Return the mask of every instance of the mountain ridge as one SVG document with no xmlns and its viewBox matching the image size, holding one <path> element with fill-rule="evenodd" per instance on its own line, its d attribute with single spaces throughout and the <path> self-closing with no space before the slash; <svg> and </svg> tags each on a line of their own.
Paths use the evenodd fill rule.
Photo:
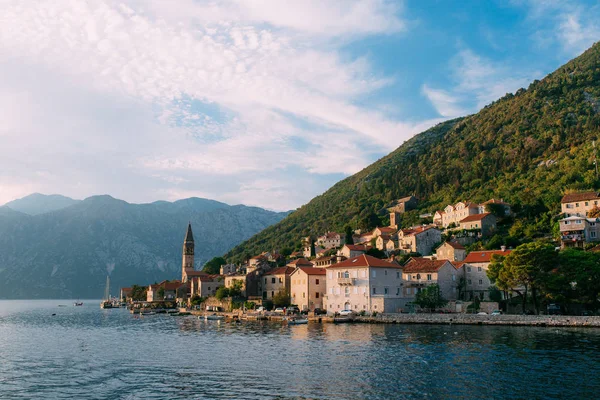
<svg viewBox="0 0 600 400">
<path fill-rule="evenodd" d="M 514 205 L 519 215 L 530 219 L 547 212 L 558 212 L 560 196 L 567 190 L 577 190 L 600 187 L 600 181 L 595 175 L 593 165 L 592 142 L 600 137 L 600 43 L 596 43 L 580 56 L 570 61 L 542 79 L 533 81 L 528 87 L 506 95 L 472 115 L 443 122 L 408 140 L 396 150 L 353 175 L 344 179 L 291 214 L 285 219 L 237 246 L 224 256 L 231 261 L 240 261 L 249 254 L 255 254 L 270 248 L 298 249 L 302 237 L 321 234 L 329 230 L 343 231 L 345 227 L 369 229 L 375 224 L 388 224 L 387 208 L 397 199 L 413 193 L 419 198 L 419 206 L 405 215 L 403 224 L 407 225 L 421 222 L 418 215 L 425 212 L 432 212 L 461 200 L 481 202 L 493 197 L 503 198 Z"/>
</svg>

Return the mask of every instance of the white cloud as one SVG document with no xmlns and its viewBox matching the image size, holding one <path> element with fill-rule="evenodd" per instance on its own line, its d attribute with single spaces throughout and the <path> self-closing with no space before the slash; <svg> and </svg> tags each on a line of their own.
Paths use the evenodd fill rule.
<svg viewBox="0 0 600 400">
<path fill-rule="evenodd" d="M 422 85 L 422 92 L 428 99 L 436 109 L 441 116 L 451 118 L 467 114 L 466 112 L 459 104 L 460 100 L 442 89 L 434 89 L 426 85 Z"/>
<path fill-rule="evenodd" d="M 387 86 L 392 80 L 374 73 L 368 58 L 345 59 L 336 50 L 340 40 L 350 40 L 357 35 L 388 34 L 403 31 L 405 24 L 398 16 L 400 6 L 381 0 L 334 2 L 256 1 L 179 1 L 177 8 L 164 1 L 57 1 L 38 0 L 27 2 L 3 0 L 0 18 L 0 73 L 5 79 L 0 84 L 0 158 L 0 169 L 15 168 L 19 170 L 4 187 L 34 188 L 43 192 L 61 192 L 78 198 L 103 191 L 131 201 L 156 200 L 158 196 L 195 192 L 194 185 L 212 185 L 209 190 L 200 190 L 214 198 L 241 199 L 251 183 L 267 194 L 266 187 L 279 188 L 286 179 L 298 179 L 276 172 L 295 167 L 296 175 L 352 173 L 367 165 L 372 155 L 389 151 L 414 134 L 421 125 L 393 120 L 378 110 L 356 106 L 354 100 Z M 254 202 L 267 207 L 295 207 L 307 197 L 267 196 Z M 14 193 L 25 193 L 25 189 L 0 192 L 0 203 L 10 200 Z M 302 150 L 289 145 L 296 138 L 308 142 Z M 253 177 L 265 173 L 278 175 L 278 181 Z M 42 178 L 34 171 L 46 171 L 48 178 Z M 14 156 L 26 152 L 26 157 Z"/>
</svg>

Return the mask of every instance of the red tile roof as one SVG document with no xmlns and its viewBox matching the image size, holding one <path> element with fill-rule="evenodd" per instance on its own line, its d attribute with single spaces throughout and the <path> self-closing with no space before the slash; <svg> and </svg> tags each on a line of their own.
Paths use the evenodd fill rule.
<svg viewBox="0 0 600 400">
<path fill-rule="evenodd" d="M 290 275 L 293 271 L 294 273 L 295 268 L 291 267 L 281 267 L 270 271 L 264 275 L 281 275 L 285 274 L 286 275 Z"/>
<path fill-rule="evenodd" d="M 471 215 L 465 218 L 458 223 L 461 223 L 472 222 L 476 221 L 480 221 L 489 216 L 493 214 L 490 213 L 484 213 L 480 214 L 477 214 Z"/>
<path fill-rule="evenodd" d="M 595 200 L 600 199 L 600 193 L 596 192 L 590 192 L 571 193 L 564 195 L 562 199 L 561 198 L 561 203 L 567 203 L 581 201 L 591 200 Z"/>
<path fill-rule="evenodd" d="M 300 258 L 290 262 L 287 264 L 288 266 L 297 267 L 303 266 L 308 267 L 312 267 L 313 265 L 311 262 L 304 258 Z"/>
<path fill-rule="evenodd" d="M 207 273 L 202 271 L 197 271 L 196 270 L 192 271 L 186 272 L 186 275 L 189 277 L 201 276 L 208 275 Z"/>
<path fill-rule="evenodd" d="M 366 267 L 383 268 L 402 268 L 400 265 L 376 258 L 369 255 L 363 254 L 358 256 L 326 267 L 327 269 L 340 268 L 362 268 Z"/>
<path fill-rule="evenodd" d="M 504 250 L 506 251 L 498 250 L 488 250 L 484 251 L 474 251 L 469 253 L 465 259 L 463 263 L 476 263 L 491 262 L 492 255 L 497 254 L 502 256 L 506 256 L 510 254 L 511 250 Z"/>
<path fill-rule="evenodd" d="M 354 251 L 366 251 L 367 249 L 368 248 L 364 245 L 353 245 L 347 244 L 345 245 L 349 250 Z"/>
<path fill-rule="evenodd" d="M 396 232 L 396 230 L 395 228 L 387 227 L 383 227 L 379 228 L 375 228 L 380 230 L 382 234 L 391 234 L 395 232 Z"/>
<path fill-rule="evenodd" d="M 495 204 L 510 205 L 502 200 L 495 199 L 491 199 L 483 203 L 483 205 L 491 204 Z"/>
<path fill-rule="evenodd" d="M 455 249 L 459 249 L 463 250 L 466 248 L 459 243 L 454 241 L 449 241 L 444 243 L 449 245 Z"/>
<path fill-rule="evenodd" d="M 297 270 L 300 270 L 305 273 L 309 275 L 326 275 L 326 272 L 324 268 L 303 267 L 302 267 L 298 267 Z"/>
<path fill-rule="evenodd" d="M 408 273 L 432 272 L 436 272 L 447 263 L 450 261 L 446 260 L 433 260 L 425 258 L 413 257 L 404 265 L 403 273 Z"/>
<path fill-rule="evenodd" d="M 465 262 L 464 261 L 460 262 L 456 261 L 450 261 L 453 266 L 458 270 L 459 269 L 463 266 L 464 266 Z"/>
</svg>

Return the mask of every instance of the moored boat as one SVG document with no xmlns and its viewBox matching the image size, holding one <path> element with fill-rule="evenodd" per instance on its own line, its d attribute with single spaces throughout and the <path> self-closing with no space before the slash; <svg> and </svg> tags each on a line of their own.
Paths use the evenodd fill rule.
<svg viewBox="0 0 600 400">
<path fill-rule="evenodd" d="M 206 321 L 211 320 L 221 320 L 225 319 L 225 316 L 214 314 L 210 315 L 205 315 L 204 318 Z M 199 319 L 201 318 L 199 315 Z"/>
<path fill-rule="evenodd" d="M 291 319 L 287 320 L 287 324 L 289 325 L 293 325 L 308 324 L 308 319 L 306 318 L 298 318 L 296 319 Z"/>
</svg>

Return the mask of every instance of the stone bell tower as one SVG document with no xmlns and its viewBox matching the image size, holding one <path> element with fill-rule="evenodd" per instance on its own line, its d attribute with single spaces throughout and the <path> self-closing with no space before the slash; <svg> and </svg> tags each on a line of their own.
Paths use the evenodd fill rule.
<svg viewBox="0 0 600 400">
<path fill-rule="evenodd" d="M 183 245 L 182 262 L 182 282 L 187 282 L 187 273 L 193 271 L 194 271 L 194 241 L 192 232 L 191 223 L 189 223 Z"/>
</svg>

